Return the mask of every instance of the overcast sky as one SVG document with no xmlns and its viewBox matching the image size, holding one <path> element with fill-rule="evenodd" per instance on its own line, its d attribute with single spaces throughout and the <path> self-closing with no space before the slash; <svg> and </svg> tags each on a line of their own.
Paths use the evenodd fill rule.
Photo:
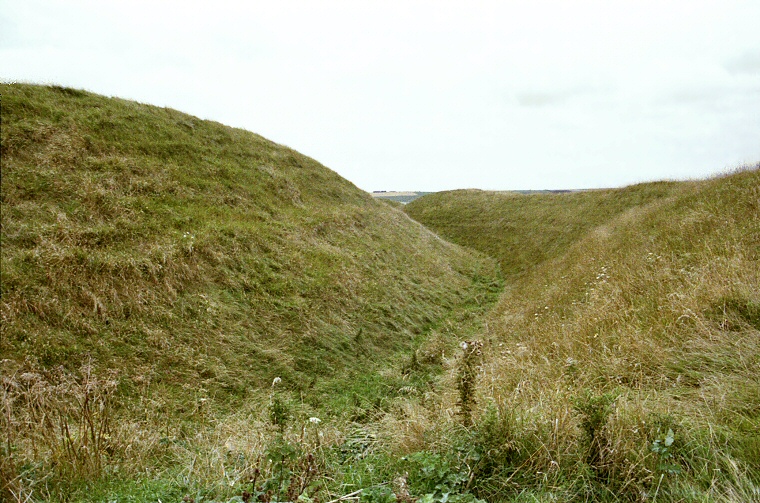
<svg viewBox="0 0 760 503">
<path fill-rule="evenodd" d="M 171 108 L 253 131 L 314 158 L 366 190 L 522 189 L 616 187 L 647 180 L 701 178 L 760 159 L 760 1 L 646 1 L 568 1 L 414 1 L 168 1 L 0 0 L 0 79 L 54 83 Z"/>
</svg>

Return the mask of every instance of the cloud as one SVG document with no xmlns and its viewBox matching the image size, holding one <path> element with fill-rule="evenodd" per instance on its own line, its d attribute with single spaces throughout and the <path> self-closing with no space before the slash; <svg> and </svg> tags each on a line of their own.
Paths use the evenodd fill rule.
<svg viewBox="0 0 760 503">
<path fill-rule="evenodd" d="M 525 107 L 541 107 L 558 104 L 566 100 L 566 96 L 562 93 L 532 92 L 527 92 L 525 93 L 519 93 L 516 97 L 519 105 Z"/>
<path fill-rule="evenodd" d="M 386 188 L 440 189 L 474 185 L 485 188 L 568 187 L 611 185 L 719 168 L 734 161 L 757 158 L 757 112 L 760 95 L 760 50 L 754 28 L 760 12 L 760 2 L 656 0 L 558 2 L 554 0 L 446 3 L 446 9 L 433 0 L 376 3 L 345 0 L 281 0 L 277 2 L 114 0 L 110 2 L 32 0 L 0 2 L 0 78 L 64 84 L 172 108 L 251 130 L 311 155 L 367 190 Z"/>
<path fill-rule="evenodd" d="M 590 87 L 584 86 L 569 89 L 550 91 L 546 91 L 534 90 L 518 92 L 515 95 L 518 105 L 522 107 L 537 108 L 564 104 L 573 99 L 586 95 L 592 94 L 596 91 Z"/>
<path fill-rule="evenodd" d="M 737 58 L 730 60 L 724 64 L 724 68 L 731 74 L 741 74 L 760 75 L 760 50 L 756 51 L 748 52 Z"/>
</svg>

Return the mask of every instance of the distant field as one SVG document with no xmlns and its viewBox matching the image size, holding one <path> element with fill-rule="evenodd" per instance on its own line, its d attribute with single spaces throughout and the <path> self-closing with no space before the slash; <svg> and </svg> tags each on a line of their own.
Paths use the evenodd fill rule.
<svg viewBox="0 0 760 503">
<path fill-rule="evenodd" d="M 433 193 L 431 192 L 400 191 L 376 191 L 371 193 L 372 197 L 378 199 L 383 199 L 395 201 L 405 204 L 425 195 Z"/>
</svg>

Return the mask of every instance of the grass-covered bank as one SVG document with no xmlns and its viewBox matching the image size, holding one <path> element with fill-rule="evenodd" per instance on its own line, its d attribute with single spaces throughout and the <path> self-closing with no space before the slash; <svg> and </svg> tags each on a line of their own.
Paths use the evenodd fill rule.
<svg viewBox="0 0 760 503">
<path fill-rule="evenodd" d="M 1 489 L 4 497 L 35 500 L 106 499 L 104 486 L 157 487 L 168 494 L 207 486 L 222 495 L 240 492 L 231 467 L 243 474 L 255 469 L 280 427 L 272 412 L 272 382 L 276 377 L 288 428 L 281 433 L 298 437 L 303 418 L 319 416 L 327 433 L 334 423 L 365 423 L 393 407 L 394 399 L 427 388 L 442 362 L 424 364 L 424 373 L 411 364 L 410 353 L 434 339 L 442 351 L 452 351 L 463 327 L 493 302 L 500 286 L 495 262 L 440 239 L 396 209 L 375 200 L 317 162 L 254 134 L 169 110 L 60 87 L 3 84 L 2 92 L 2 235 L 2 323 L 0 347 L 3 389 Z M 227 459 L 228 452 L 245 452 L 245 458 Z"/>
<path fill-rule="evenodd" d="M 686 185 L 673 182 L 660 182 L 635 185 L 619 189 L 604 189 L 583 191 L 546 193 L 495 192 L 470 189 L 436 193 L 410 203 L 405 209 L 408 214 L 448 240 L 479 250 L 498 259 L 504 274 L 508 276 L 518 275 L 540 263 L 562 256 L 570 246 L 595 228 L 604 225 L 615 217 L 683 190 Z"/>
<path fill-rule="evenodd" d="M 476 474 L 471 490 L 493 501 L 760 501 L 760 239 L 760 171 L 753 167 L 707 181 L 643 185 L 612 191 L 527 196 L 461 192 L 424 197 L 407 206 L 407 211 L 443 235 L 483 250 L 495 249 L 505 272 L 521 272 L 508 278 L 506 291 L 488 321 L 483 365 L 476 394 L 481 405 L 473 430 L 484 436 L 490 456 L 481 473 Z M 548 235 L 553 239 L 546 253 L 510 256 L 504 247 L 505 239 L 529 249 L 544 245 Z M 569 216 L 579 219 L 569 226 Z"/>
<path fill-rule="evenodd" d="M 622 189 L 576 193 L 515 195 L 468 191 L 428 195 L 404 209 L 443 237 L 491 255 L 493 259 L 449 243 L 408 218 L 396 205 L 375 201 L 315 161 L 255 135 L 167 110 L 56 87 L 2 86 L 2 272 L 0 492 L 7 501 L 271 501 L 332 502 L 343 495 L 363 502 L 588 501 L 755 501 L 760 499 L 760 325 L 760 171 L 755 167 L 706 181 L 644 184 Z"/>
</svg>

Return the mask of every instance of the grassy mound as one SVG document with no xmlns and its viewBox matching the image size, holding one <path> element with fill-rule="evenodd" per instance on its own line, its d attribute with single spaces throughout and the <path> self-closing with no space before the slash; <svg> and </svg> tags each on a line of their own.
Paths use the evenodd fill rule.
<svg viewBox="0 0 760 503">
<path fill-rule="evenodd" d="M 622 189 L 608 189 L 576 192 L 546 193 L 490 192 L 470 189 L 436 193 L 413 201 L 404 209 L 408 214 L 450 241 L 474 248 L 498 259 L 505 275 L 519 274 L 540 263 L 563 255 L 569 247 L 591 230 L 630 210 L 669 196 L 675 190 L 682 190 L 682 185 L 671 181 L 636 185 Z"/>
<path fill-rule="evenodd" d="M 178 112 L 66 88 L 2 84 L 2 286 L 0 350 L 5 391 L 3 459 L 16 458 L 15 470 L 30 461 L 70 467 L 65 477 L 75 478 L 82 471 L 104 472 L 112 451 L 144 452 L 187 433 L 177 424 L 193 424 L 266 401 L 274 378 L 301 401 L 301 408 L 360 417 L 375 406 L 365 394 L 380 394 L 388 384 L 377 373 L 396 364 L 458 310 L 476 308 L 499 287 L 495 262 L 442 240 L 394 208 L 377 201 L 316 161 L 250 132 L 199 119 Z M 104 406 L 121 403 L 120 422 L 134 426 L 133 436 L 116 447 L 114 420 L 99 427 Z M 22 476 L 6 467 L 4 489 L 21 486 Z M 149 446 L 134 440 L 142 434 L 155 439 Z"/>
<path fill-rule="evenodd" d="M 563 194 L 509 195 L 467 191 L 429 196 L 408 204 L 407 211 L 444 235 L 495 254 L 506 272 L 515 273 L 487 325 L 481 375 L 471 398 L 481 404 L 470 434 L 469 466 L 474 466 L 470 489 L 490 500 L 549 501 L 572 499 L 602 501 L 756 501 L 760 495 L 760 256 L 760 172 L 757 167 L 707 181 L 640 185 L 619 190 Z"/>
<path fill-rule="evenodd" d="M 275 376 L 301 382 L 365 363 L 363 355 L 371 352 L 377 359 L 410 345 L 411 341 L 479 287 L 474 280 L 492 273 L 483 261 L 446 243 L 309 158 L 252 134 L 164 109 L 64 89 L 15 85 L 4 86 L 2 107 L 3 317 L 2 353 L 19 360 L 32 355 L 48 368 L 60 364 L 77 369 L 89 356 L 105 365 L 114 365 L 142 380 L 199 385 L 236 393 L 271 382 Z"/>
</svg>

